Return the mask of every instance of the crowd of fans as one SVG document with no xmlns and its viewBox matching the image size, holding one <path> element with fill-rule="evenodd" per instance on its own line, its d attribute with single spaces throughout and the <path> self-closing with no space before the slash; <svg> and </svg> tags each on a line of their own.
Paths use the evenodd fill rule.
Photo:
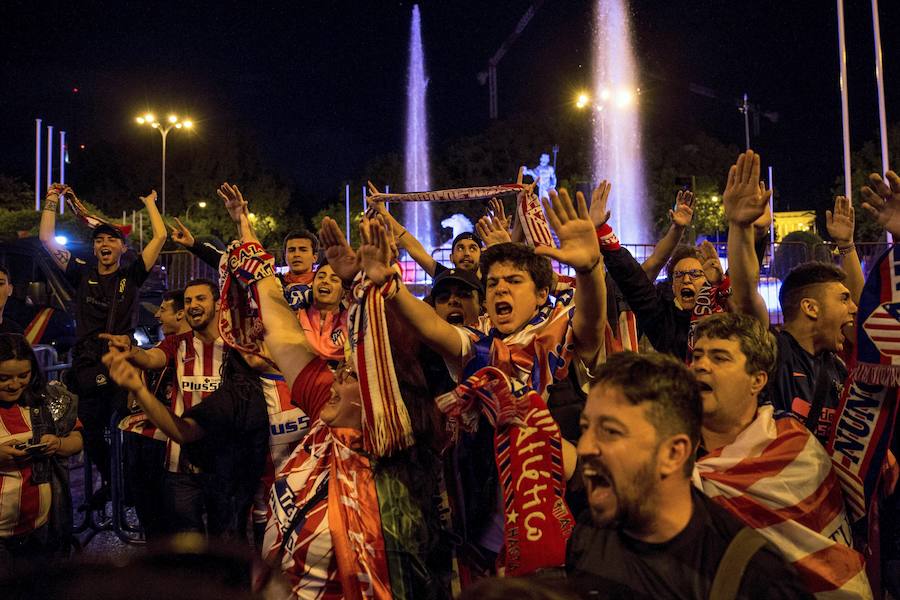
<svg viewBox="0 0 900 600">
<path fill-rule="evenodd" d="M 76 258 L 54 241 L 56 207 L 74 194 L 69 187 L 51 185 L 42 212 L 39 239 L 77 293 L 77 342 L 64 384 L 48 383 L 18 325 L 1 317 L 12 283 L 0 267 L 0 580 L 19 585 L 28 574 L 71 573 L 72 510 L 64 459 L 83 450 L 102 475 L 93 503 L 105 504 L 111 479 L 109 423 L 125 431 L 125 482 L 146 539 L 155 545 L 188 533 L 251 549 L 262 565 L 233 580 L 242 594 L 304 598 L 865 598 L 900 597 L 900 503 L 897 492 L 897 397 L 900 386 L 900 249 L 890 248 L 865 278 L 854 244 L 854 207 L 840 196 L 826 216 L 839 264 L 804 263 L 784 278 L 779 297 L 785 323 L 774 327 L 757 286 L 771 215 L 758 155 L 748 150 L 731 166 L 722 200 L 728 222 L 727 270 L 711 244 L 681 244 L 693 213 L 691 192 L 679 192 L 668 230 L 643 265 L 619 241 L 608 223 L 610 183 L 602 182 L 589 198 L 560 189 L 534 211 L 533 184 L 508 186 L 516 202 L 509 218 L 502 198 L 491 198 L 475 230 L 452 240 L 451 266 L 439 264 L 391 214 L 375 186 L 360 224 L 360 246 L 353 249 L 335 221 L 325 217 L 318 232 L 294 231 L 283 241 L 283 273 L 257 239 L 239 186 L 224 183 L 217 192 L 237 231 L 232 243 L 196 237 L 178 220 L 168 234 L 152 193 L 144 199 L 154 235 L 134 262 L 122 264 L 126 238 L 116 225 L 97 223 L 92 235 L 94 262 Z M 195 279 L 166 294 L 156 313 L 165 337 L 155 347 L 139 348 L 131 333 L 137 295 L 168 237 L 219 270 L 219 280 Z M 864 206 L 890 234 L 900 235 L 900 177 L 890 171 L 863 188 Z M 404 249 L 434 280 L 424 301 L 405 287 L 398 258 Z M 541 227 L 551 230 L 559 244 L 538 241 Z M 551 259 L 573 274 L 554 273 Z"/>
</svg>

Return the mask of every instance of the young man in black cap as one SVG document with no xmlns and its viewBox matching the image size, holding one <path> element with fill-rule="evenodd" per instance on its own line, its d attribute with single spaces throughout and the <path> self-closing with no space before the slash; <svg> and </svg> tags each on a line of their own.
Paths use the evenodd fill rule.
<svg viewBox="0 0 900 600">
<path fill-rule="evenodd" d="M 466 270 L 457 268 L 443 270 L 435 276 L 431 293 L 427 299 L 440 317 L 451 324 L 461 326 L 475 326 L 483 311 L 484 289 L 474 270 Z"/>
<path fill-rule="evenodd" d="M 71 382 L 79 396 L 78 415 L 84 426 L 83 434 L 85 451 L 100 471 L 105 482 L 109 480 L 109 448 L 102 434 L 114 410 L 124 406 L 125 394 L 109 380 L 108 371 L 101 361 L 107 345 L 97 337 L 100 333 L 132 334 L 138 292 L 156 261 L 167 237 L 165 225 L 157 208 L 155 190 L 141 199 L 149 214 L 153 237 L 145 246 L 139 258 L 124 267 L 119 263 L 127 248 L 123 233 L 115 226 L 104 223 L 95 227 L 92 233 L 93 253 L 97 263 L 89 264 L 84 260 L 72 257 L 71 253 L 55 241 L 55 216 L 62 192 L 72 194 L 71 189 L 55 184 L 48 191 L 41 218 L 39 237 L 44 247 L 57 265 L 76 289 L 76 330 L 77 340 L 72 352 Z"/>
</svg>

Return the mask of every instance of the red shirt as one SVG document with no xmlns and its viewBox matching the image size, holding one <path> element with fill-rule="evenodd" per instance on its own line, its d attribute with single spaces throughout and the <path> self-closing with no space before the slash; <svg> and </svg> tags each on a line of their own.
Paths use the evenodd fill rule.
<svg viewBox="0 0 900 600">
<path fill-rule="evenodd" d="M 4 538 L 26 534 L 45 524 L 48 519 L 51 500 L 51 488 L 49 483 L 36 484 L 32 483 L 32 466 L 31 461 L 0 467 L 0 538 Z M 33 435 L 29 408 L 13 403 L 0 403 L 0 444 L 5 444 L 12 440 L 19 442 L 28 442 Z"/>
</svg>

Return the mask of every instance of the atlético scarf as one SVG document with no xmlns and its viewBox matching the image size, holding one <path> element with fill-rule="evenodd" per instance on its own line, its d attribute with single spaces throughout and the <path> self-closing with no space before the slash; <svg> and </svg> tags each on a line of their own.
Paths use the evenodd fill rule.
<svg viewBox="0 0 900 600">
<path fill-rule="evenodd" d="M 498 562 L 506 576 L 523 576 L 544 568 L 564 566 L 566 544 L 575 522 L 564 499 L 566 484 L 564 474 L 561 437 L 556 423 L 550 414 L 542 397 L 534 391 L 524 387 L 513 392 L 513 381 L 497 368 L 485 366 L 452 391 L 435 399 L 438 406 L 447 416 L 451 438 L 456 439 L 460 431 L 475 431 L 481 412 L 495 429 L 494 450 L 503 497 L 504 525 L 504 547 Z"/>
<path fill-rule="evenodd" d="M 257 242 L 247 242 L 233 241 L 228 247 L 220 262 L 219 332 L 226 344 L 240 351 L 258 356 L 277 369 L 273 362 L 262 351 L 264 329 L 262 321 L 259 317 L 259 304 L 257 287 L 250 284 L 258 280 L 275 275 L 274 258 Z"/>
<path fill-rule="evenodd" d="M 876 497 L 883 466 L 894 430 L 900 384 L 900 245 L 894 245 L 880 257 L 867 278 L 859 304 L 856 333 L 855 364 L 841 394 L 835 422 L 827 446 L 843 486 L 851 518 L 855 522 L 868 514 Z"/>
<path fill-rule="evenodd" d="M 314 351 L 320 356 L 329 360 L 341 360 L 345 354 L 346 335 L 348 318 L 348 312 L 342 307 L 337 311 L 323 313 L 314 306 L 310 306 L 297 312 L 297 316 L 307 341 Z"/>
<path fill-rule="evenodd" d="M 865 571 L 865 561 L 862 555 L 851 548 L 852 535 L 845 511 L 840 485 L 828 455 L 814 436 L 798 421 L 790 417 L 774 419 L 772 405 L 763 405 L 758 410 L 756 418 L 730 445 L 714 450 L 697 461 L 693 477 L 694 484 L 713 500 L 766 538 L 793 564 L 809 591 L 822 597 L 855 599 L 872 597 Z"/>
<path fill-rule="evenodd" d="M 390 347 L 384 301 L 399 291 L 400 282 L 399 272 L 379 287 L 359 273 L 353 291 L 355 302 L 350 306 L 348 339 L 353 362 L 359 383 L 363 408 L 363 444 L 366 451 L 378 457 L 389 456 L 412 445 L 414 441 L 411 422 L 400 392 L 394 369 L 393 355 Z"/>
<path fill-rule="evenodd" d="M 697 295 L 691 318 L 688 339 L 687 359 L 690 363 L 695 339 L 695 332 L 697 324 L 702 318 L 727 311 L 726 303 L 732 292 L 730 282 L 730 277 L 726 275 L 719 284 L 713 285 L 707 283 L 702 286 L 700 291 Z"/>
<path fill-rule="evenodd" d="M 505 196 L 515 195 L 517 216 L 522 224 L 527 243 L 532 246 L 554 246 L 555 244 L 538 197 L 533 192 L 533 187 L 519 184 L 504 184 L 493 186 L 487 186 L 406 193 L 379 193 L 369 197 L 369 202 L 437 202 L 460 201 L 484 201 Z"/>
</svg>

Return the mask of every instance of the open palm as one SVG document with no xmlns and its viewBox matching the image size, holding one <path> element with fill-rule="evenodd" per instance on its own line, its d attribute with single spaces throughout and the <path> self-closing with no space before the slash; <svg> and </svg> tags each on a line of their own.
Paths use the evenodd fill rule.
<svg viewBox="0 0 900 600">
<path fill-rule="evenodd" d="M 765 213 L 771 193 L 760 180 L 760 157 L 750 149 L 739 156 L 737 162 L 730 168 L 725 191 L 723 195 L 723 205 L 726 216 L 730 223 L 740 226 L 750 226 Z"/>
<path fill-rule="evenodd" d="M 542 200 L 550 224 L 559 239 L 560 247 L 541 246 L 534 249 L 537 254 L 544 255 L 570 266 L 577 271 L 589 269 L 596 265 L 600 257 L 600 251 L 594 224 L 588 212 L 583 194 L 576 193 L 577 207 L 573 203 L 566 189 L 561 187 L 558 193 L 550 190 L 550 200 Z"/>
</svg>

